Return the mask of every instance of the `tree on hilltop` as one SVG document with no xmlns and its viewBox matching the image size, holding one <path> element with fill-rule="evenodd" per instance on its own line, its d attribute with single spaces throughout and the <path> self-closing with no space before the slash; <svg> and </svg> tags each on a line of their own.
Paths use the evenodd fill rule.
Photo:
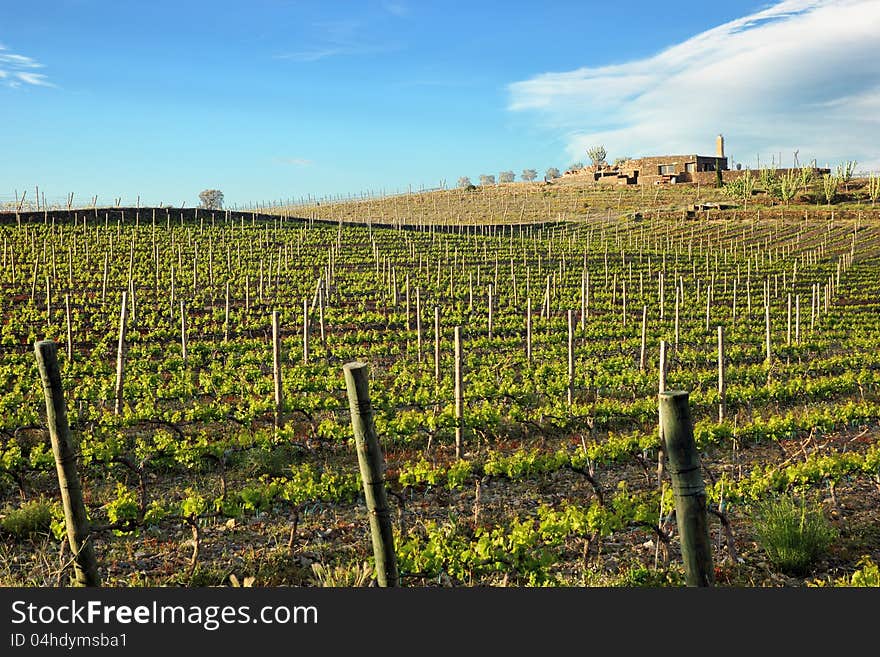
<svg viewBox="0 0 880 657">
<path fill-rule="evenodd" d="M 211 210 L 218 210 L 222 208 L 224 197 L 223 192 L 218 189 L 206 189 L 199 194 L 199 198 L 204 209 Z"/>
<path fill-rule="evenodd" d="M 603 145 L 598 145 L 592 147 L 587 150 L 587 154 L 591 161 L 594 167 L 601 165 L 606 163 L 607 152 Z"/>
</svg>

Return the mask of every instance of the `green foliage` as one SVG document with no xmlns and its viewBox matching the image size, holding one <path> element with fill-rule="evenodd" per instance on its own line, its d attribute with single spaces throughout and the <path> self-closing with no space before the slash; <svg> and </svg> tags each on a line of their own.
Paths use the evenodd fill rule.
<svg viewBox="0 0 880 657">
<path fill-rule="evenodd" d="M 784 495 L 754 504 L 755 531 L 757 539 L 772 563 L 784 572 L 797 575 L 804 575 L 818 558 L 823 556 L 837 536 L 837 532 L 824 516 L 819 506 L 808 506 L 806 499 L 802 497 L 799 502 L 790 496 Z"/>
<path fill-rule="evenodd" d="M 188 487 L 184 492 L 186 496 L 180 503 L 180 515 L 187 518 L 195 518 L 205 513 L 208 508 L 208 502 L 204 496 L 192 487 Z"/>
<path fill-rule="evenodd" d="M 840 182 L 846 186 L 852 181 L 855 172 L 855 168 L 857 165 L 857 161 L 849 160 L 845 162 L 837 165 L 835 176 Z"/>
<path fill-rule="evenodd" d="M 667 569 L 659 570 L 638 564 L 622 570 L 619 578 L 614 582 L 613 586 L 633 588 L 647 588 L 680 587 L 685 585 L 685 577 L 681 571 Z"/>
<path fill-rule="evenodd" d="M 804 192 L 812 184 L 814 177 L 814 171 L 812 166 L 803 166 L 798 171 L 798 185 Z"/>
<path fill-rule="evenodd" d="M 19 539 L 26 538 L 35 534 L 50 532 L 51 523 L 53 518 L 53 503 L 43 498 L 25 502 L 17 508 L 8 507 L 4 509 L 0 521 L 0 529 Z"/>
<path fill-rule="evenodd" d="M 835 200 L 841 180 L 838 175 L 827 174 L 823 174 L 822 183 L 822 191 L 827 204 L 830 205 Z"/>
<path fill-rule="evenodd" d="M 760 168 L 758 176 L 758 185 L 763 192 L 770 194 L 773 187 L 778 183 L 778 179 L 775 170 L 767 168 Z"/>
<path fill-rule="evenodd" d="M 783 173 L 778 180 L 778 185 L 774 187 L 774 191 L 783 202 L 788 205 L 790 201 L 795 195 L 802 185 L 800 172 L 796 170 L 790 170 Z"/>
<path fill-rule="evenodd" d="M 139 515 L 139 507 L 136 493 L 120 483 L 116 484 L 116 498 L 107 503 L 105 507 L 109 520 L 112 524 L 129 522 L 137 520 Z"/>
<path fill-rule="evenodd" d="M 865 555 L 857 563 L 858 568 L 849 576 L 843 576 L 832 580 L 824 579 L 811 580 L 807 582 L 807 587 L 846 587 L 851 588 L 856 587 L 875 588 L 880 587 L 880 566 L 873 561 L 869 555 Z"/>
<path fill-rule="evenodd" d="M 872 561 L 869 556 L 865 556 L 859 562 L 860 568 L 853 573 L 848 580 L 844 579 L 840 586 L 859 587 L 880 587 L 880 566 Z"/>
<path fill-rule="evenodd" d="M 876 172 L 872 172 L 869 176 L 867 188 L 869 197 L 872 201 L 872 205 L 876 204 L 878 197 L 880 197 L 880 173 Z"/>
<path fill-rule="evenodd" d="M 742 175 L 724 184 L 723 190 L 726 195 L 734 199 L 741 200 L 745 203 L 752 197 L 756 185 L 756 181 L 754 176 L 750 170 L 746 170 Z"/>
</svg>

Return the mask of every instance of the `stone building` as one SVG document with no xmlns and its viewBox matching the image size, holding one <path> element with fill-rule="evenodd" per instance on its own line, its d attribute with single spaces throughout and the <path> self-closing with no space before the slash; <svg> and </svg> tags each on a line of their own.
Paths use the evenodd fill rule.
<svg viewBox="0 0 880 657">
<path fill-rule="evenodd" d="M 622 185 L 643 184 L 663 184 L 689 182 L 694 182 L 704 177 L 696 174 L 712 172 L 713 176 L 716 169 L 728 171 L 728 161 L 724 153 L 724 141 L 722 135 L 718 135 L 716 146 L 716 154 L 711 156 L 694 154 L 653 156 L 627 160 L 615 166 L 603 165 L 590 168 L 595 181 L 602 184 Z"/>
</svg>

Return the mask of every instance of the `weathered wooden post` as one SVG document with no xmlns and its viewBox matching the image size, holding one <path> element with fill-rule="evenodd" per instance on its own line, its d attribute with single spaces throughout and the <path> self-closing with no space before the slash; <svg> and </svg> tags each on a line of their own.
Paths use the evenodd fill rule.
<svg viewBox="0 0 880 657">
<path fill-rule="evenodd" d="M 567 312 L 568 335 L 567 336 L 567 359 L 568 369 L 567 392 L 567 403 L 569 407 L 572 405 L 574 392 L 574 375 L 575 371 L 574 350 L 574 311 L 570 309 Z"/>
<path fill-rule="evenodd" d="M 439 384 L 441 380 L 440 363 L 440 345 L 441 341 L 440 326 L 440 307 L 435 305 L 434 310 L 434 357 L 435 377 L 435 381 Z"/>
<path fill-rule="evenodd" d="M 122 411 L 123 399 L 123 389 L 126 348 L 125 334 L 127 321 L 127 292 L 123 291 L 121 297 L 121 303 L 119 333 L 117 353 L 116 381 L 115 386 L 115 402 L 114 411 L 116 415 L 120 415 Z"/>
<path fill-rule="evenodd" d="M 456 429 L 455 435 L 456 457 L 458 459 L 462 458 L 463 434 L 463 374 L 462 351 L 461 326 L 454 326 L 454 387 L 455 407 Z"/>
<path fill-rule="evenodd" d="M 531 364 L 532 358 L 532 306 L 531 299 L 530 296 L 527 300 L 526 325 L 526 350 L 527 362 Z"/>
<path fill-rule="evenodd" d="M 369 395 L 366 363 L 352 362 L 343 366 L 352 425 L 369 518 L 378 586 L 383 587 L 395 587 L 399 585 L 391 516 L 388 505 L 384 479 L 385 461 L 375 429 Z"/>
<path fill-rule="evenodd" d="M 488 288 L 488 338 L 491 340 L 493 336 L 493 285 L 489 283 Z"/>
<path fill-rule="evenodd" d="M 275 427 L 280 428 L 283 424 L 283 397 L 281 363 L 281 350 L 280 329 L 278 311 L 273 309 L 272 318 L 273 344 L 273 368 L 274 390 L 275 412 Z"/>
<path fill-rule="evenodd" d="M 65 295 L 65 307 L 66 325 L 67 347 L 67 356 L 68 360 L 72 360 L 73 356 L 72 322 L 70 303 L 70 296 L 69 293 Z"/>
<path fill-rule="evenodd" d="M 421 315 L 420 292 L 418 286 L 416 289 L 416 321 L 417 343 L 417 362 L 422 363 L 422 330 Z"/>
<path fill-rule="evenodd" d="M 792 304 L 791 293 L 788 293 L 787 298 L 787 323 L 786 342 L 786 346 L 789 347 L 791 346 L 792 323 Z"/>
<path fill-rule="evenodd" d="M 184 300 L 180 299 L 180 319 L 181 341 L 181 351 L 184 364 L 186 364 L 188 356 L 187 345 L 187 336 L 186 317 Z"/>
<path fill-rule="evenodd" d="M 682 391 L 667 391 L 659 394 L 659 410 L 661 429 L 667 451 L 675 504 L 677 525 L 681 539 L 681 551 L 686 573 L 687 586 L 707 587 L 715 584 L 707 517 L 706 496 L 702 478 L 700 461 L 693 434 L 693 429 L 689 406 L 689 393 Z"/>
<path fill-rule="evenodd" d="M 717 328 L 718 372 L 718 382 L 719 404 L 718 413 L 719 423 L 724 421 L 726 406 L 725 356 L 724 355 L 724 333 L 723 326 L 719 325 Z"/>
<path fill-rule="evenodd" d="M 229 336 L 230 305 L 230 284 L 228 280 L 225 285 L 225 300 L 224 323 L 224 343 L 228 342 Z"/>
<path fill-rule="evenodd" d="M 35 342 L 35 353 L 45 395 L 47 421 L 62 499 L 68 543 L 74 556 L 75 585 L 97 587 L 101 584 L 89 521 L 83 500 L 82 491 L 76 466 L 76 452 L 71 439 L 61 378 L 57 358 L 57 345 L 51 340 Z"/>
<path fill-rule="evenodd" d="M 302 336 L 303 362 L 308 364 L 309 358 L 309 309 L 308 298 L 303 298 L 303 331 Z"/>
<path fill-rule="evenodd" d="M 325 295 L 325 282 L 319 280 L 318 295 L 319 321 L 320 336 L 321 346 L 325 353 L 326 358 L 326 351 L 327 347 L 324 315 Z"/>
<path fill-rule="evenodd" d="M 643 305 L 641 332 L 640 357 L 639 364 L 640 372 L 644 372 L 646 367 L 646 342 L 647 320 L 647 306 Z"/>
</svg>

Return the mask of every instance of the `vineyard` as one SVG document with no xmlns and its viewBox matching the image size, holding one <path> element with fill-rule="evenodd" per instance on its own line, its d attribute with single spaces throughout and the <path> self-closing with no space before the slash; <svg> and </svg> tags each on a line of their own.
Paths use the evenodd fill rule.
<svg viewBox="0 0 880 657">
<path fill-rule="evenodd" d="M 602 211 L 589 212 L 573 190 L 569 199 L 510 198 L 476 210 L 457 192 L 399 198 L 397 204 L 314 206 L 299 215 L 119 208 L 7 215 L 3 218 L 0 287 L 0 585 L 66 586 L 72 571 L 34 342 L 54 339 L 95 552 L 104 586 L 363 585 L 374 578 L 368 523 L 342 369 L 347 362 L 367 363 L 375 428 L 383 447 L 398 569 L 402 586 L 677 586 L 684 583 L 672 493 L 658 429 L 658 391 L 687 390 L 706 489 L 716 582 L 723 586 L 804 586 L 847 582 L 880 561 L 880 229 L 877 213 L 814 206 L 697 213 L 659 207 L 640 213 L 619 211 L 613 194 Z M 817 505 L 830 521 L 836 536 L 826 555 L 796 575 L 772 564 L 757 538 L 755 508 L 783 494 Z M 414 203 L 422 203 L 426 220 L 412 220 Z M 443 224 L 427 220 L 428 211 L 449 217 Z"/>
</svg>

